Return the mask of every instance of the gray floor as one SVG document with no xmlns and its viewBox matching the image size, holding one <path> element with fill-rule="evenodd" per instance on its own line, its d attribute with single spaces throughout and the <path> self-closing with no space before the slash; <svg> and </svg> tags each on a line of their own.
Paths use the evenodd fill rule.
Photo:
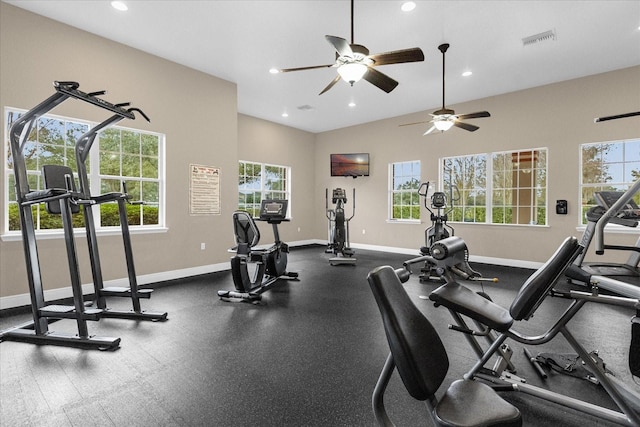
<svg viewBox="0 0 640 427">
<path fill-rule="evenodd" d="M 262 305 L 223 302 L 217 298 L 217 290 L 234 288 L 228 271 L 157 286 L 150 300 L 142 301 L 145 308 L 170 312 L 167 322 L 138 322 L 108 318 L 89 324 L 91 334 L 122 337 L 120 350 L 108 352 L 10 342 L 0 343 L 0 426 L 372 426 L 374 422 L 370 406 L 371 394 L 388 351 L 379 313 L 366 282 L 367 272 L 379 265 L 400 266 L 407 256 L 357 250 L 358 266 L 330 266 L 323 247 L 292 248 L 288 269 L 301 273 L 299 282 L 284 282 L 265 294 Z M 620 379 L 631 382 L 627 363 L 631 312 L 589 303 L 572 323 L 572 331 L 587 348 L 596 349 Z M 452 361 L 448 381 L 459 378 L 475 360 L 463 337 L 447 328 L 449 312 L 417 297 L 434 288 L 413 278 L 405 286 L 415 302 L 438 328 Z M 526 426 L 566 426 L 607 425 L 593 418 L 527 396 L 511 394 L 506 397 L 522 409 Z M 393 420 L 400 426 L 428 425 L 423 404 L 409 397 L 396 374 L 389 387 L 384 401 Z M 486 276 L 498 276 L 500 283 L 483 285 L 496 302 L 508 307 L 517 289 L 531 271 L 487 266 L 475 266 Z M 552 374 L 546 383 L 570 393 L 607 406 L 613 404 L 598 386 L 573 378 Z M 526 332 L 538 331 L 567 304 L 565 300 L 549 299 L 534 320 L 519 328 Z M 519 346 L 514 344 L 514 359 L 520 374 L 534 383 L 543 384 L 529 367 Z M 28 313 L 0 313 L 0 330 L 30 319 Z M 533 351 L 565 351 L 569 348 L 561 341 Z M 67 320 L 54 323 L 50 329 L 73 331 L 74 323 Z M 111 307 L 126 307 L 125 301 L 111 298 Z"/>
</svg>

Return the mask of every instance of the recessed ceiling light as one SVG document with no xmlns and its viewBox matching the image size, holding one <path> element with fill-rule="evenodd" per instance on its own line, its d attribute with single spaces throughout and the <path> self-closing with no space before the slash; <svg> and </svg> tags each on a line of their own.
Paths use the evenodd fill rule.
<svg viewBox="0 0 640 427">
<path fill-rule="evenodd" d="M 282 117 L 286 118 L 287 117 L 289 116 L 288 113 L 284 112 L 283 114 L 282 112 Z"/>
<path fill-rule="evenodd" d="M 402 11 L 407 12 L 414 10 L 416 6 L 416 3 L 412 1 L 407 1 L 402 4 L 401 9 Z"/>
<path fill-rule="evenodd" d="M 122 1 L 112 1 L 111 4 L 112 7 L 117 10 L 122 11 L 126 11 L 128 10 L 128 6 Z"/>
<path fill-rule="evenodd" d="M 462 73 L 462 76 L 467 77 L 472 75 L 473 74 L 472 71 L 466 71 Z"/>
<path fill-rule="evenodd" d="M 353 102 L 351 102 L 347 105 L 350 107 L 355 107 L 356 105 L 356 103 L 352 101 Z"/>
<path fill-rule="evenodd" d="M 272 74 L 276 74 L 280 73 L 280 70 L 276 68 L 272 68 L 268 71 Z"/>
</svg>

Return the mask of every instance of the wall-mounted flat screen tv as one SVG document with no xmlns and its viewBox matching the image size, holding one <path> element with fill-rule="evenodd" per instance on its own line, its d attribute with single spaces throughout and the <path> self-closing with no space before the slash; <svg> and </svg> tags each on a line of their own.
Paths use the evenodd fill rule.
<svg viewBox="0 0 640 427">
<path fill-rule="evenodd" d="M 331 154 L 330 156 L 331 176 L 349 176 L 353 177 L 362 176 L 369 176 L 369 153 L 351 153 L 349 154 Z"/>
</svg>

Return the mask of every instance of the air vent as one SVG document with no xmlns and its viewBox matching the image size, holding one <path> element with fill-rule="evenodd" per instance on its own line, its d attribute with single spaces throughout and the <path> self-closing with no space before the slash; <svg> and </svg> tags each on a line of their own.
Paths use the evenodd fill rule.
<svg viewBox="0 0 640 427">
<path fill-rule="evenodd" d="M 556 40 L 556 35 L 554 30 L 548 30 L 548 31 L 530 36 L 522 39 L 523 45 L 524 47 L 538 43 L 552 41 Z"/>
<path fill-rule="evenodd" d="M 313 109 L 314 107 L 311 106 L 307 104 L 299 106 L 296 108 L 302 111 L 308 111 Z"/>
</svg>

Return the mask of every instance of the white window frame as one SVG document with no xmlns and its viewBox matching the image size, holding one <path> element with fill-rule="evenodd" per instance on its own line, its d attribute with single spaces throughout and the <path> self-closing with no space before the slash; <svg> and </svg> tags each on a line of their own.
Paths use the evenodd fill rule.
<svg viewBox="0 0 640 427">
<path fill-rule="evenodd" d="M 420 160 L 412 160 L 408 161 L 394 162 L 388 164 L 388 217 L 387 222 L 394 223 L 421 223 L 421 209 L 420 198 L 418 191 L 421 184 L 422 166 Z M 397 167 L 405 168 L 407 165 L 412 171 L 407 175 L 403 175 L 403 177 L 417 180 L 416 188 L 407 189 L 395 189 L 395 182 L 394 169 Z M 394 209 L 396 206 L 405 207 L 409 207 L 410 212 L 417 211 L 417 217 L 414 217 L 411 213 L 409 218 L 394 218 Z M 411 202 L 410 204 L 404 204 L 396 205 L 394 201 L 397 194 L 402 198 L 403 195 L 409 195 Z M 417 164 L 417 175 L 414 168 Z"/>
<path fill-rule="evenodd" d="M 259 216 L 256 214 L 259 212 L 260 202 L 265 199 L 265 194 L 277 192 L 284 196 L 284 199 L 289 200 L 287 211 L 286 218 L 291 220 L 292 204 L 291 196 L 292 192 L 292 169 L 290 166 L 265 163 L 245 160 L 239 160 L 238 165 L 243 164 L 245 165 L 250 164 L 260 166 L 260 177 L 258 189 L 254 188 L 250 191 L 241 189 L 240 176 L 238 176 L 238 209 L 245 210 L 251 213 L 255 217 Z M 285 171 L 286 176 L 284 180 L 285 188 L 284 190 L 275 190 L 267 189 L 264 178 L 266 175 L 265 169 L 269 167 L 279 168 Z M 250 193 L 260 193 L 260 199 L 256 204 L 255 200 L 252 208 L 248 208 L 246 203 L 240 203 L 240 198 L 242 194 L 247 194 Z"/>
<path fill-rule="evenodd" d="M 159 186 L 158 215 L 158 224 L 142 225 L 129 225 L 131 234 L 157 232 L 167 232 L 165 223 L 166 207 L 165 151 L 166 139 L 165 134 L 117 126 L 112 127 L 145 134 L 150 134 L 158 137 L 158 176 L 157 181 Z M 10 194 L 16 190 L 9 187 L 15 172 L 8 167 L 5 157 L 3 166 L 4 174 L 4 186 L 2 190 L 2 195 L 5 207 L 2 214 L 3 230 L 1 237 L 3 241 L 21 240 L 21 230 L 9 230 L 9 212 L 10 198 L 15 199 Z M 99 155 L 99 134 L 90 153 L 89 160 L 89 177 L 91 188 L 91 194 L 100 194 Z M 28 110 L 11 107 L 4 107 L 3 115 L 4 133 L 3 151 L 5 155 L 10 152 L 8 125 L 6 121 L 9 112 L 24 113 Z M 80 119 L 52 114 L 44 114 L 38 118 L 50 119 L 87 125 L 89 129 L 99 123 Z M 40 229 L 37 219 L 35 234 L 40 238 L 63 238 L 63 228 Z M 100 225 L 100 216 L 97 211 L 94 217 L 97 234 L 103 235 L 120 234 L 120 227 L 106 227 Z M 29 175 L 37 176 L 40 182 L 40 170 L 30 170 Z M 85 231 L 84 227 L 74 229 L 75 235 L 82 235 Z M 75 156 L 73 148 L 70 153 Z M 73 171 L 77 178 L 77 171 Z"/>
<path fill-rule="evenodd" d="M 596 204 L 585 202 L 585 192 L 602 190 L 621 191 L 626 191 L 638 178 L 634 180 L 632 175 L 632 171 L 640 171 L 640 138 L 631 138 L 630 139 L 596 142 L 586 143 L 579 145 L 579 191 L 578 195 L 579 207 L 577 214 L 578 229 L 584 229 L 586 226 L 585 214 L 587 210 Z M 618 165 L 622 167 L 622 174 L 615 177 L 609 176 L 603 181 L 585 183 L 583 170 L 584 166 L 584 149 L 591 146 L 604 146 L 607 145 L 620 145 L 622 152 L 622 157 L 617 161 L 604 162 L 605 165 Z M 637 229 L 615 224 L 609 223 L 605 226 L 612 231 L 624 233 L 626 232 L 637 233 Z M 635 202 L 640 202 L 637 198 Z"/>
<path fill-rule="evenodd" d="M 444 169 L 445 163 L 449 160 L 463 158 L 471 158 L 484 159 L 485 175 L 482 180 L 484 181 L 484 187 L 478 185 L 477 178 L 473 189 L 459 189 L 461 198 L 471 197 L 473 192 L 479 198 L 485 197 L 485 204 L 475 204 L 465 205 L 464 200 L 458 201 L 449 217 L 449 222 L 471 224 L 475 223 L 480 224 L 502 226 L 520 226 L 547 227 L 549 219 L 548 180 L 548 150 L 546 147 L 512 150 L 445 157 L 440 160 L 440 187 L 448 190 L 447 174 Z M 544 163 L 536 169 L 544 176 L 543 185 L 539 186 L 535 183 L 530 187 L 521 188 L 532 188 L 531 200 L 541 198 L 545 201 L 538 203 L 532 201 L 531 205 L 521 205 L 530 207 L 531 217 L 538 218 L 537 209 L 544 208 L 544 223 L 510 223 L 493 221 L 493 210 L 494 206 L 493 199 L 494 185 L 493 180 L 494 176 L 493 163 L 494 155 L 512 155 L 533 152 L 544 153 Z M 465 209 L 474 210 L 473 221 L 464 221 L 465 216 Z M 477 215 L 475 209 L 484 209 L 484 221 L 476 221 Z M 516 210 L 520 204 L 503 205 L 504 208 L 511 206 Z M 514 170 L 520 169 L 517 164 Z M 458 218 L 464 219 L 461 222 Z"/>
</svg>

